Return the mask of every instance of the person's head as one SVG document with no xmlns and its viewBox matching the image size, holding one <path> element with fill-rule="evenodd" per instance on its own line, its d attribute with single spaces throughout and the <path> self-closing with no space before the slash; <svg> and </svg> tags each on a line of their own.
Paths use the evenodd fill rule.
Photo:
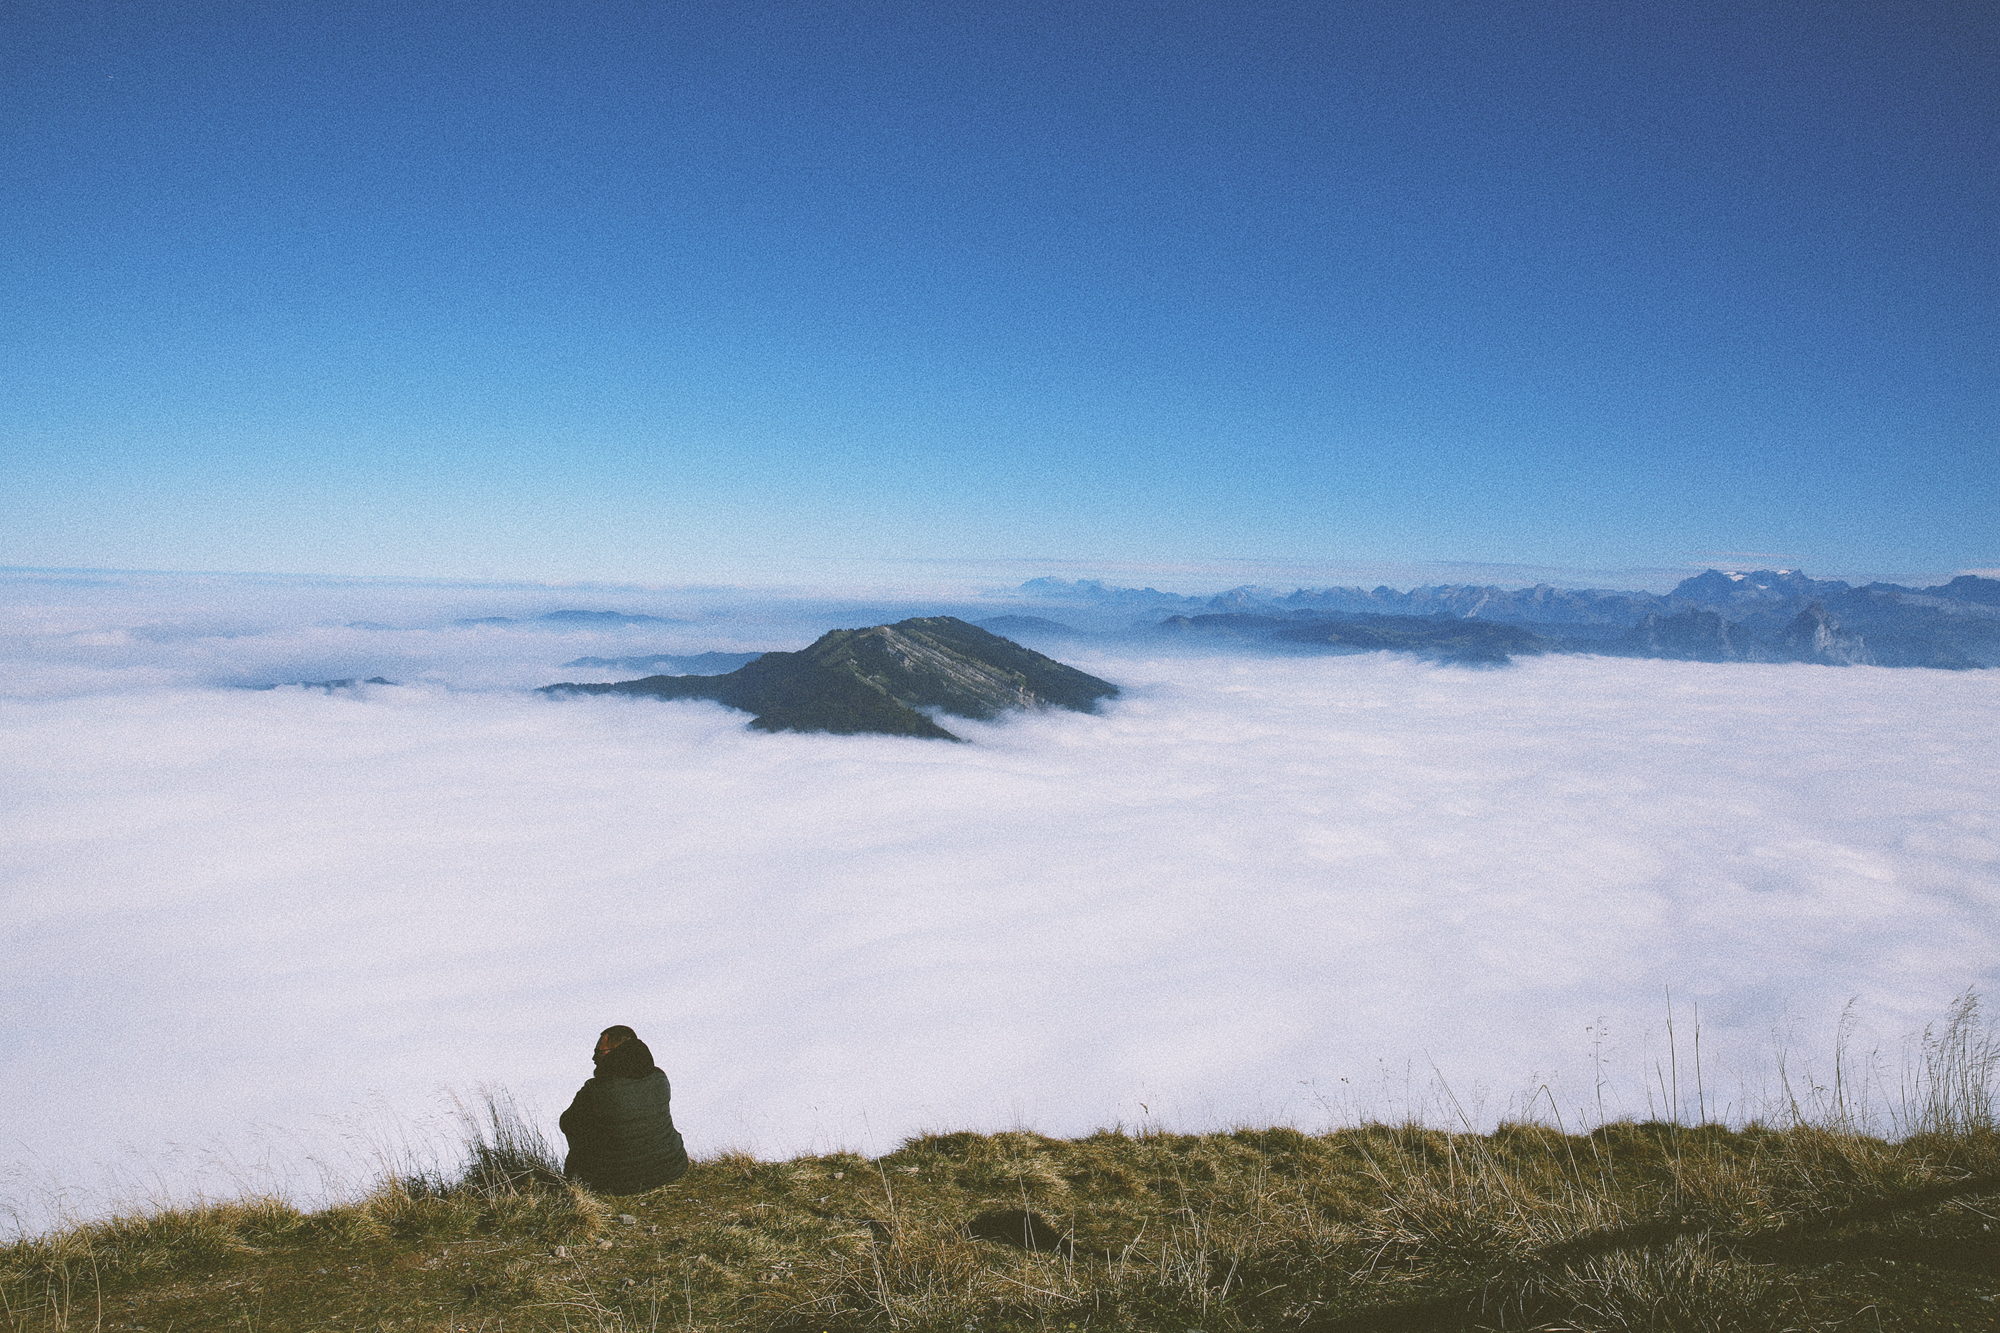
<svg viewBox="0 0 2000 1333">
<path fill-rule="evenodd" d="M 614 1025 L 603 1030 L 595 1046 L 595 1057 L 601 1057 L 621 1045 L 637 1039 L 637 1034 L 631 1027 L 624 1025 Z"/>
<path fill-rule="evenodd" d="M 632 1078 L 641 1078 L 652 1071 L 654 1063 L 650 1050 L 630 1026 L 615 1025 L 602 1031 L 593 1052 L 593 1061 L 596 1073 L 601 1076 Z"/>
</svg>

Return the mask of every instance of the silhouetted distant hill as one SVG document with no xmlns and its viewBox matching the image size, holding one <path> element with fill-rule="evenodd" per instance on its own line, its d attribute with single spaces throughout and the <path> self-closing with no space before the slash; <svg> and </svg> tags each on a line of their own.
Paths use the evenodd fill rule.
<svg viewBox="0 0 2000 1333">
<path fill-rule="evenodd" d="M 706 652 L 692 655 L 658 654 L 621 658 L 584 657 L 563 663 L 564 667 L 653 671 L 661 674 L 680 675 L 725 673 L 749 664 L 764 654 L 755 652 L 743 653 Z"/>
<path fill-rule="evenodd" d="M 565 683 L 543 687 L 546 694 L 627 694 L 669 699 L 710 699 L 754 714 L 750 726 L 771 731 L 866 733 L 960 740 L 920 710 L 929 709 L 982 720 L 1010 708 L 1052 706 L 1087 712 L 1118 692 L 1117 687 L 954 617 L 927 617 L 867 628 L 831 631 L 803 651 L 766 653 L 734 672 L 709 676 L 661 676 L 603 685 Z"/>
<path fill-rule="evenodd" d="M 550 612 L 535 618 L 539 621 L 591 626 L 635 624 L 669 624 L 674 622 L 666 618 L 640 614 L 631 614 L 605 610 L 585 610 L 571 609 Z"/>
<path fill-rule="evenodd" d="M 246 687 L 257 691 L 269 691 L 290 687 L 317 690 L 330 694 L 337 690 L 351 690 L 363 685 L 393 686 L 399 683 L 380 676 L 365 679 L 347 678 L 318 681 L 302 681 L 266 684 Z"/>
<path fill-rule="evenodd" d="M 682 623 L 663 617 L 603 610 L 564 609 L 546 613 L 526 621 L 502 616 L 467 618 L 453 621 L 458 627 L 473 627 L 487 625 L 542 624 L 562 627 L 605 628 L 629 625 Z"/>
</svg>

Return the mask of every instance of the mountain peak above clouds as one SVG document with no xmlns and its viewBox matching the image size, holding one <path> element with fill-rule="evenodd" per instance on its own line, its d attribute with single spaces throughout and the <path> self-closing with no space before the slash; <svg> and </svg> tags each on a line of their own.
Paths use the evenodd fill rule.
<svg viewBox="0 0 2000 1333">
<path fill-rule="evenodd" d="M 987 720 L 1009 709 L 1053 706 L 1087 713 L 1118 693 L 1117 687 L 954 617 L 922 617 L 886 625 L 831 631 L 801 651 L 768 653 L 733 672 L 714 676 L 660 676 L 602 685 L 556 684 L 540 691 L 549 695 L 620 694 L 672 699 L 708 699 L 755 714 L 750 725 L 760 730 L 894 735 L 947 740 L 962 739 L 937 724 L 923 709 Z"/>
<path fill-rule="evenodd" d="M 1796 570 L 1763 570 L 1747 571 L 1711 569 L 1683 581 L 1668 595 L 1670 599 L 1712 605 L 1772 603 L 1814 598 L 1848 590 L 1852 586 L 1840 580 L 1815 580 Z"/>
</svg>

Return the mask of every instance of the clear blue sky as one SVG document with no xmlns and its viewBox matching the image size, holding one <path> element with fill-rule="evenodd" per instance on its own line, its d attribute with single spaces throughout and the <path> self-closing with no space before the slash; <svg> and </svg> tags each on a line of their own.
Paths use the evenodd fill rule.
<svg viewBox="0 0 2000 1333">
<path fill-rule="evenodd" d="M 1576 567 L 1782 561 L 1820 573 L 1910 577 L 1999 565 L 2000 6 L 1965 3 L 1822 3 L 884 4 L 150 3 L 8 0 L 1 31 L 0 564 L 668 579 L 902 559 L 1514 561 Z"/>
</svg>

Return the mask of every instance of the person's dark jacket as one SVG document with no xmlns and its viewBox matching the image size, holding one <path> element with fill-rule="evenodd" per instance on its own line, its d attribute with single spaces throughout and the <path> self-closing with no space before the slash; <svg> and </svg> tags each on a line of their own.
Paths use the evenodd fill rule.
<svg viewBox="0 0 2000 1333">
<path fill-rule="evenodd" d="M 653 1066 L 648 1054 L 643 1072 L 633 1071 L 624 1061 L 599 1060 L 598 1073 L 585 1083 L 558 1122 L 570 1145 L 564 1174 L 603 1194 L 637 1194 L 670 1182 L 686 1172 L 689 1158 L 670 1114 L 670 1085 L 664 1072 Z"/>
</svg>

